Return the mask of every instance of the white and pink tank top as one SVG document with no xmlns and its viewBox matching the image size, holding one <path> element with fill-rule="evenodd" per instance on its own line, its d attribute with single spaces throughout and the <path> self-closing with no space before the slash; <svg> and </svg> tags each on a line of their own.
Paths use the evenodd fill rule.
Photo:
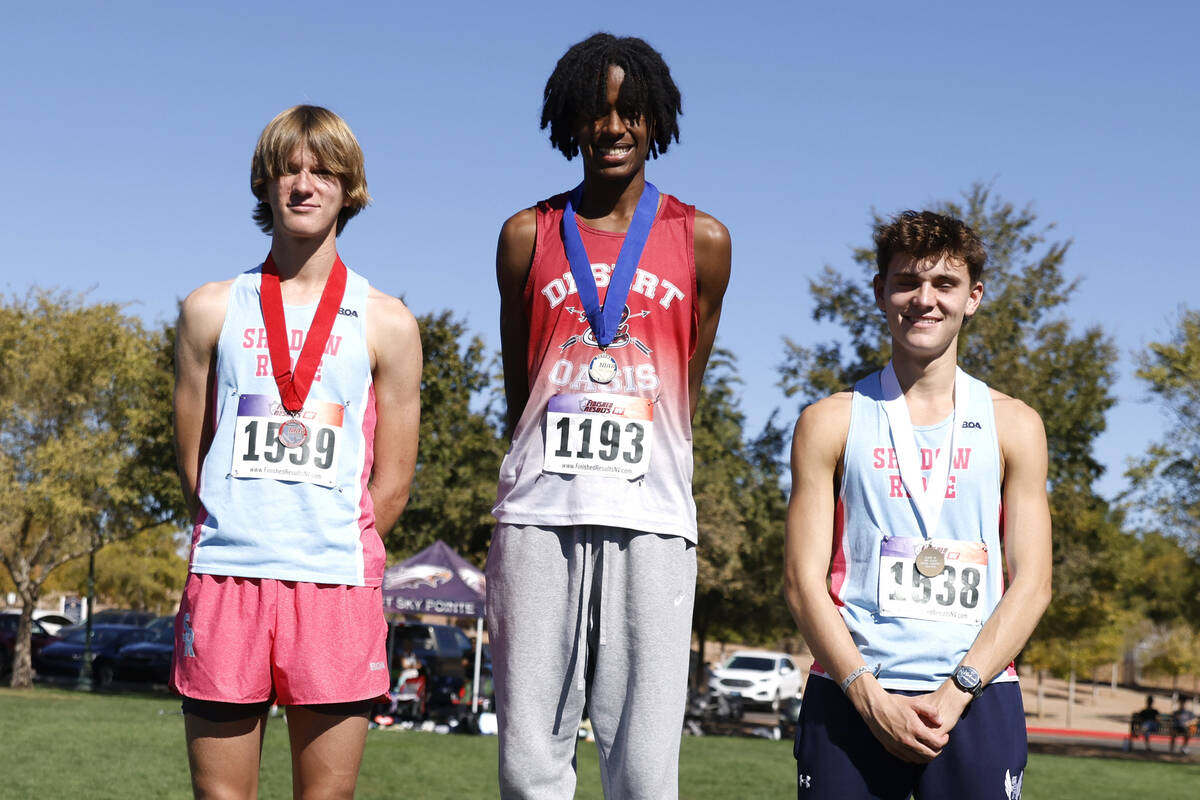
<svg viewBox="0 0 1200 800">
<path fill-rule="evenodd" d="M 260 300 L 261 265 L 234 279 L 218 346 L 213 404 L 215 433 L 203 463 L 199 491 L 202 510 L 193 532 L 190 571 L 198 573 L 331 584 L 379 586 L 385 564 L 385 549 L 375 528 L 373 504 L 366 485 L 372 469 L 376 413 L 371 367 L 365 331 L 368 282 L 349 269 L 345 293 L 300 418 L 308 435 L 300 446 L 286 447 L 277 436 L 280 424 L 291 418 L 282 409 L 270 362 Z M 286 326 L 293 362 L 297 358 L 316 309 L 315 304 L 285 307 Z"/>
<path fill-rule="evenodd" d="M 586 319 L 564 249 L 561 230 L 565 193 L 537 204 L 537 232 L 533 261 L 523 297 L 530 328 L 527 368 L 530 382 L 528 401 L 514 431 L 512 445 L 502 464 L 494 514 L 501 523 L 547 525 L 603 525 L 677 536 L 696 542 L 696 514 L 691 488 L 693 462 L 687 365 L 696 345 L 698 325 L 694 255 L 694 208 L 664 193 L 633 280 L 619 330 L 606 352 L 617 360 L 616 375 L 605 385 L 589 377 L 589 363 L 600 351 Z M 580 222 L 579 227 L 602 304 L 625 234 L 595 230 Z M 603 409 L 611 405 L 617 408 L 597 417 L 595 428 L 571 427 L 560 412 Z M 640 464 L 641 430 L 652 421 L 652 448 Z M 556 452 L 575 465 L 576 474 L 562 472 Z M 642 419 L 647 407 L 653 420 Z M 627 414 L 626 422 L 612 414 Z"/>
<path fill-rule="evenodd" d="M 835 509 L 833 552 L 830 573 L 830 594 L 865 662 L 870 668 L 880 665 L 879 683 L 888 690 L 934 690 L 951 675 L 979 633 L 980 624 L 963 624 L 888 613 L 880 596 L 896 592 L 917 607 L 959 606 L 975 611 L 984 622 L 999 602 L 1004 590 L 1001 458 L 992 399 L 987 385 L 967 375 L 969 400 L 958 415 L 943 504 L 935 537 L 984 549 L 986 564 L 947 561 L 942 573 L 928 580 L 907 569 L 887 569 L 883 560 L 893 554 L 889 544 L 920 543 L 928 537 L 916 503 L 903 485 L 896 448 L 884 406 L 880 372 L 861 379 L 854 387 L 849 426 L 842 466 L 842 479 Z M 914 426 L 913 433 L 919 451 L 922 480 L 928 481 L 950 425 L 956 424 L 953 416 L 934 425 Z M 1011 664 L 997 676 L 983 676 L 994 683 L 1018 679 Z M 828 677 L 819 664 L 813 664 L 813 674 Z"/>
</svg>

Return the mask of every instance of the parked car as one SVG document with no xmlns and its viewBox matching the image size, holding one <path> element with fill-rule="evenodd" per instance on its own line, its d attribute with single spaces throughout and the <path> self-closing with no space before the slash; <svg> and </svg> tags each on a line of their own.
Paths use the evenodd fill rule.
<svg viewBox="0 0 1200 800">
<path fill-rule="evenodd" d="M 147 632 L 143 626 L 94 623 L 92 627 L 91 664 L 93 682 L 100 686 L 110 685 L 114 677 L 113 660 L 122 646 L 147 638 Z M 65 629 L 63 638 L 44 647 L 34 661 L 39 676 L 78 677 L 82 667 L 85 647 L 86 625 Z"/>
<path fill-rule="evenodd" d="M 173 624 L 163 624 L 159 620 L 166 620 L 173 623 L 173 617 L 163 617 L 143 629 L 146 635 L 145 639 L 124 645 L 116 653 L 111 662 L 111 680 L 160 683 L 164 684 L 169 682 L 172 665 L 174 648 L 174 631 Z"/>
<path fill-rule="evenodd" d="M 454 626 L 409 622 L 402 622 L 394 624 L 391 632 L 392 646 L 391 672 L 393 681 L 399 676 L 401 656 L 407 651 L 412 653 L 430 676 L 440 676 L 464 678 L 463 657 L 474 657 L 473 647 L 470 640 L 462 630 Z"/>
<path fill-rule="evenodd" d="M 76 621 L 55 612 L 36 610 L 33 613 L 33 618 L 41 624 L 45 631 L 53 636 L 57 636 L 59 631 L 64 628 L 70 627 L 75 625 Z"/>
<path fill-rule="evenodd" d="M 740 698 L 745 703 L 768 705 L 774 713 L 779 711 L 782 704 L 801 695 L 802 676 L 791 657 L 787 653 L 764 651 L 736 651 L 723 666 L 713 669 L 709 684 L 710 691 L 732 697 Z"/>
<path fill-rule="evenodd" d="M 0 612 L 0 681 L 7 682 L 11 676 L 20 616 L 20 612 L 14 611 Z M 42 624 L 35 619 L 31 621 L 31 653 L 34 660 L 43 648 L 56 640 L 54 636 L 44 628 Z"/>
<path fill-rule="evenodd" d="M 115 624 L 139 626 L 144 626 L 155 620 L 157 615 L 149 611 L 139 611 L 127 609 L 107 609 L 96 613 L 91 617 L 93 625 L 100 624 Z"/>
</svg>

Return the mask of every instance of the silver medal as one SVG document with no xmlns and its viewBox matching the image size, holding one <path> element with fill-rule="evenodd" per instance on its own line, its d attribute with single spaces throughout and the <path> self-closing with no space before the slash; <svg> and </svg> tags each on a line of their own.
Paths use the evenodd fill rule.
<svg viewBox="0 0 1200 800">
<path fill-rule="evenodd" d="M 308 428 L 301 422 L 293 418 L 286 421 L 281 424 L 278 430 L 277 435 L 278 440 L 286 447 L 292 448 L 301 446 L 308 439 Z"/>
<path fill-rule="evenodd" d="M 589 378 L 594 382 L 600 384 L 609 384 L 620 370 L 616 361 L 611 355 L 603 351 L 591 359 L 588 369 Z"/>
</svg>

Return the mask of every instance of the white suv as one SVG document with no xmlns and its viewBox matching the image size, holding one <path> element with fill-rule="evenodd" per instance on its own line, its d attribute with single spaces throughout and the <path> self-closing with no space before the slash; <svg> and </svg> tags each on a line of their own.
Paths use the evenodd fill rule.
<svg viewBox="0 0 1200 800">
<path fill-rule="evenodd" d="M 749 703 L 769 705 L 772 711 L 778 711 L 782 702 L 801 696 L 802 677 L 791 657 L 787 653 L 762 651 L 736 651 L 724 665 L 713 670 L 708 684 L 710 691 L 733 697 L 739 697 Z"/>
</svg>

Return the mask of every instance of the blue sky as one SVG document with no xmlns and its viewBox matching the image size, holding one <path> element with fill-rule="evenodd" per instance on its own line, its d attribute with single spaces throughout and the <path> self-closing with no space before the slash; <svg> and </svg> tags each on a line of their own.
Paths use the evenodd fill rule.
<svg viewBox="0 0 1200 800">
<path fill-rule="evenodd" d="M 723 220 L 733 233 L 735 263 L 718 342 L 738 355 L 744 380 L 743 407 L 756 428 L 776 406 L 790 419 L 797 409 L 775 386 L 784 335 L 802 342 L 830 338 L 836 330 L 812 323 L 808 281 L 826 264 L 845 269 L 853 247 L 867 242 L 872 208 L 885 214 L 959 196 L 973 181 L 992 181 L 995 193 L 1056 223 L 1055 236 L 1073 239 L 1066 273 L 1083 281 L 1068 311 L 1079 326 L 1101 324 L 1121 348 L 1116 406 L 1097 448 L 1110 471 L 1097 488 L 1109 497 L 1122 490 L 1124 463 L 1166 429 L 1133 376 L 1133 353 L 1169 335 L 1181 303 L 1200 303 L 1194 235 L 1200 203 L 1200 62 L 1194 42 L 1200 7 L 1186 3 L 678 3 L 548 4 L 82 3 L 20 4 L 6 10 L 0 41 L 1 144 L 9 188 L 0 195 L 0 232 L 11 253 L 0 265 L 0 293 L 23 294 L 31 284 L 88 290 L 93 299 L 122 301 L 151 323 L 173 318 L 176 300 L 201 282 L 230 276 L 260 261 L 269 243 L 250 221 L 249 159 L 258 131 L 277 111 L 301 101 L 329 106 L 347 118 L 364 147 L 373 204 L 351 223 L 338 246 L 346 262 L 420 313 L 451 308 L 495 348 L 498 344 L 493 262 L 496 233 L 508 214 L 579 181 L 579 167 L 552 150 L 538 126 L 541 88 L 565 47 L 598 30 L 643 36 L 663 53 L 683 93 L 682 141 L 648 169 L 651 181 Z"/>
</svg>

